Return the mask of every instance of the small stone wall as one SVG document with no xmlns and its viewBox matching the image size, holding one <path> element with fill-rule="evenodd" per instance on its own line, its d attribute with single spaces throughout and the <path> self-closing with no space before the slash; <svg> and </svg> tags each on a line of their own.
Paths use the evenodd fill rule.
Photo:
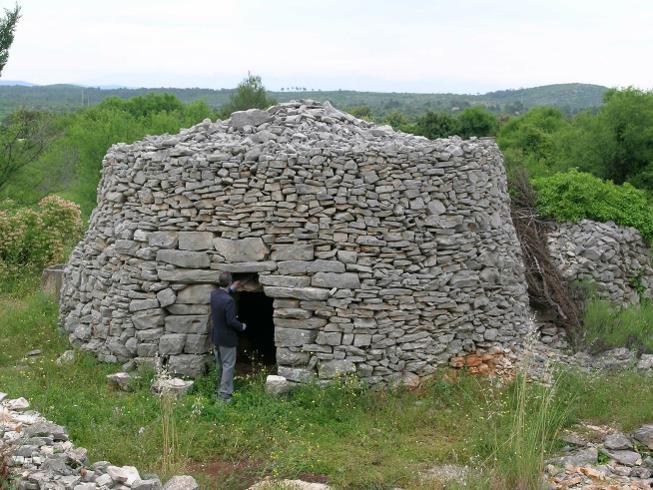
<svg viewBox="0 0 653 490">
<path fill-rule="evenodd" d="M 644 297 L 650 297 L 653 293 L 653 273 L 651 252 L 641 235 L 635 228 L 618 226 L 612 222 L 602 223 L 589 220 L 583 220 L 578 223 L 553 224 L 548 235 L 548 243 L 551 254 L 566 279 L 574 281 L 588 281 L 596 286 L 598 295 L 618 304 L 638 303 L 640 298 L 637 289 L 640 289 Z"/>
<path fill-rule="evenodd" d="M 506 180 L 501 156 L 494 140 L 429 140 L 376 126 L 321 104 L 305 101 L 233 114 L 230 120 L 214 123 L 208 120 L 175 136 L 150 137 L 131 145 L 114 145 L 105 157 L 95 210 L 85 237 L 73 252 L 65 272 L 60 319 L 72 342 L 108 361 L 136 359 L 145 363 L 160 355 L 174 372 L 196 376 L 204 369 L 209 349 L 208 300 L 220 271 L 257 274 L 265 294 L 273 299 L 278 372 L 293 382 L 351 372 L 373 383 L 427 375 L 456 355 L 520 341 L 528 304 L 520 249 L 510 217 Z"/>
</svg>

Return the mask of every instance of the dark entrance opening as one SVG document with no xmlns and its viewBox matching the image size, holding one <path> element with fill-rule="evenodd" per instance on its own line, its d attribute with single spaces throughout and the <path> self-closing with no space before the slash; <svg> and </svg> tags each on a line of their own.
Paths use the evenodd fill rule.
<svg viewBox="0 0 653 490">
<path fill-rule="evenodd" d="M 240 337 L 238 353 L 238 363 L 249 365 L 262 364 L 266 366 L 272 366 L 276 364 L 276 349 L 274 341 L 273 300 L 265 295 L 262 286 L 258 283 L 258 274 L 234 274 L 234 280 L 242 281 L 235 295 L 239 319 L 247 325 L 247 329 Z"/>
</svg>

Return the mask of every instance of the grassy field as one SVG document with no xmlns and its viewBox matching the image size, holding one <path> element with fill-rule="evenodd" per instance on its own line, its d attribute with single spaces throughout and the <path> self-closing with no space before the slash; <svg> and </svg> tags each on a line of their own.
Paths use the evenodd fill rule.
<svg viewBox="0 0 653 490">
<path fill-rule="evenodd" d="M 239 379 L 234 404 L 225 405 L 212 398 L 213 372 L 198 381 L 195 392 L 169 407 L 148 391 L 152 373 L 144 372 L 130 394 L 108 389 L 105 376 L 120 369 L 117 365 L 98 363 L 92 356 L 79 353 L 72 365 L 56 366 L 55 359 L 70 346 L 56 330 L 57 309 L 52 299 L 39 292 L 34 280 L 20 285 L 6 286 L 0 296 L 0 390 L 14 397 L 25 396 L 48 418 L 67 427 L 75 444 L 88 448 L 90 460 L 109 460 L 115 464 L 134 464 L 144 473 L 170 474 L 193 473 L 205 488 L 241 489 L 266 476 L 324 481 L 338 488 L 440 488 L 439 484 L 419 478 L 419 472 L 439 464 L 466 464 L 474 467 L 466 487 L 487 488 L 532 488 L 537 483 L 543 455 L 555 450 L 557 430 L 582 420 L 611 424 L 626 431 L 653 419 L 653 393 L 651 379 L 631 372 L 592 378 L 569 372 L 561 373 L 553 390 L 518 381 L 503 386 L 463 375 L 453 378 L 444 373 L 418 390 L 375 391 L 362 388 L 351 378 L 324 389 L 309 385 L 282 399 L 264 394 L 262 373 Z M 171 427 L 178 438 L 164 459 L 163 426 Z M 42 349 L 42 355 L 26 359 L 25 354 L 34 349 Z"/>
</svg>

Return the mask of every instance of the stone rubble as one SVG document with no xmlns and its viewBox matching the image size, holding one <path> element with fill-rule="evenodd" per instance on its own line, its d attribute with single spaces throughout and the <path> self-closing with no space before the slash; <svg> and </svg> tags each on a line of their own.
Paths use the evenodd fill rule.
<svg viewBox="0 0 653 490">
<path fill-rule="evenodd" d="M 256 275 L 266 296 L 273 298 L 278 374 L 293 382 L 355 373 L 372 385 L 428 376 L 452 357 L 520 343 L 528 306 L 521 251 L 510 216 L 506 177 L 500 153 L 494 140 L 429 139 L 401 133 L 357 119 L 326 104 L 302 101 L 236 113 L 228 120 L 214 123 L 207 120 L 178 134 L 149 137 L 130 145 L 114 144 L 104 159 L 98 199 L 88 230 L 66 265 L 61 295 L 61 323 L 73 344 L 107 361 L 153 363 L 159 355 L 170 372 L 190 376 L 202 374 L 209 358 L 208 299 L 220 271 Z"/>
<path fill-rule="evenodd" d="M 158 478 L 143 480 L 135 467 L 130 466 L 116 467 L 105 461 L 89 464 L 86 449 L 75 447 L 64 428 L 47 420 L 38 413 L 29 409 L 29 404 L 24 398 L 6 399 L 5 393 L 0 393 L 0 454 L 5 454 L 10 449 L 9 468 L 16 490 L 107 490 L 111 489 L 156 490 L 199 490 L 198 485 L 191 476 L 175 476 L 162 486 Z"/>
<path fill-rule="evenodd" d="M 548 236 L 548 245 L 552 257 L 557 264 L 564 278 L 568 280 L 589 282 L 597 286 L 597 294 L 617 304 L 639 304 L 641 294 L 649 299 L 653 293 L 653 268 L 651 264 L 651 252 L 641 235 L 635 228 L 619 226 L 612 222 L 602 223 L 589 220 L 583 220 L 577 223 L 552 224 Z"/>
<path fill-rule="evenodd" d="M 565 434 L 562 439 L 570 444 L 564 448 L 567 454 L 547 461 L 546 476 L 551 489 L 584 489 L 589 490 L 608 489 L 612 490 L 641 489 L 650 489 L 653 485 L 653 459 L 650 447 L 643 446 L 638 438 L 644 431 L 653 430 L 653 426 L 644 426 L 630 435 L 619 432 L 612 432 L 604 435 L 606 428 L 587 425 L 583 428 L 604 440 L 601 444 L 590 443 L 587 439 L 576 434 Z"/>
</svg>

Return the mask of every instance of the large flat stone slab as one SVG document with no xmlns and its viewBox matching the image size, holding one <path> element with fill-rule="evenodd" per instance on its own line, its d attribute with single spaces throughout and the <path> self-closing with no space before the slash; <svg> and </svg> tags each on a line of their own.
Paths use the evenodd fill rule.
<svg viewBox="0 0 653 490">
<path fill-rule="evenodd" d="M 237 262 L 249 262 L 264 261 L 268 253 L 268 249 L 260 238 L 245 238 L 236 240 L 219 238 L 214 238 L 213 244 L 216 251 L 223 257 L 225 261 L 230 263 Z"/>
</svg>

